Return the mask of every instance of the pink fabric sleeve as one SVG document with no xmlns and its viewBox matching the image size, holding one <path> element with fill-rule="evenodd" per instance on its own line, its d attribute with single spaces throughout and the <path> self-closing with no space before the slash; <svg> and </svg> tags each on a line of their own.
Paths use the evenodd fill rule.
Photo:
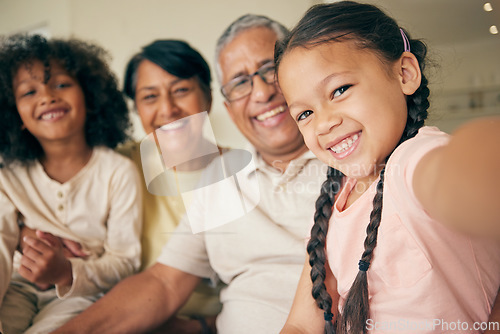
<svg viewBox="0 0 500 334">
<path fill-rule="evenodd" d="M 420 129 L 417 137 L 402 144 L 397 148 L 389 159 L 388 166 L 386 173 L 386 181 L 389 173 L 393 174 L 393 180 L 397 180 L 391 185 L 392 190 L 396 191 L 401 196 L 405 195 L 410 196 L 410 200 L 406 205 L 423 211 L 423 207 L 415 195 L 413 185 L 413 178 L 416 167 L 423 157 L 432 150 L 447 144 L 450 139 L 450 135 L 441 131 L 435 127 L 424 127 Z"/>
</svg>

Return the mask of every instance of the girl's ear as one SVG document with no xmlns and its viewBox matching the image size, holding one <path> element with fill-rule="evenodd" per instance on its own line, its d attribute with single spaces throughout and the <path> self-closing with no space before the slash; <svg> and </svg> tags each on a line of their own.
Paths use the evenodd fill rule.
<svg viewBox="0 0 500 334">
<path fill-rule="evenodd" d="M 400 67 L 399 72 L 400 82 L 402 90 L 405 95 L 412 95 L 419 87 L 421 83 L 421 72 L 418 61 L 414 55 L 410 52 L 404 52 L 401 57 L 399 61 Z"/>
</svg>

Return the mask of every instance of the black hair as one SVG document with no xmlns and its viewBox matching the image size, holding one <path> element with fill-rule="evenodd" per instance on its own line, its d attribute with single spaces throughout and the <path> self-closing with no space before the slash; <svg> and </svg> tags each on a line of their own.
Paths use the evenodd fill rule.
<svg viewBox="0 0 500 334">
<path fill-rule="evenodd" d="M 184 41 L 178 40 L 157 40 L 143 47 L 141 52 L 138 53 L 131 58 L 126 67 L 123 92 L 131 99 L 135 99 L 136 86 L 137 82 L 137 70 L 140 64 L 144 60 L 149 60 L 160 67 L 167 72 L 179 78 L 186 79 L 196 77 L 208 101 L 212 101 L 211 90 L 211 74 L 210 69 L 207 63 L 200 53 Z"/>
<path fill-rule="evenodd" d="M 44 154 L 42 147 L 36 138 L 28 130 L 21 130 L 22 122 L 16 106 L 13 88 L 13 79 L 21 66 L 29 66 L 35 61 L 41 61 L 45 67 L 44 82 L 49 80 L 51 62 L 55 62 L 66 70 L 76 80 L 83 90 L 87 112 L 84 130 L 87 144 L 91 147 L 102 145 L 112 148 L 128 139 L 127 131 L 130 126 L 129 115 L 126 103 L 122 94 L 118 88 L 117 80 L 106 63 L 107 53 L 99 46 L 75 39 L 47 39 L 39 35 L 16 34 L 2 39 L 0 46 L 0 119 L 0 155 L 7 164 L 15 161 L 26 163 L 41 158 Z"/>
<path fill-rule="evenodd" d="M 353 41 L 358 48 L 373 50 L 383 64 L 390 64 L 399 59 L 404 51 L 404 41 L 398 24 L 376 6 L 348 1 L 341 1 L 329 4 L 319 4 L 310 8 L 296 26 L 286 38 L 276 43 L 275 50 L 275 60 L 278 73 L 280 62 L 287 53 L 295 48 L 309 48 L 331 42 Z M 312 294 L 319 308 L 325 312 L 325 333 L 366 333 L 366 321 L 369 316 L 368 287 L 366 267 L 371 261 L 377 242 L 377 235 L 382 211 L 384 176 L 385 167 L 381 172 L 377 187 L 377 192 L 373 200 L 373 208 L 367 228 L 367 234 L 364 244 L 365 248 L 360 261 L 360 269 L 343 305 L 343 313 L 335 318 L 336 326 L 331 319 L 332 298 L 327 291 L 324 281 L 326 273 L 325 269 L 326 261 L 325 249 L 328 227 L 336 195 L 340 189 L 344 177 L 341 172 L 329 167 L 326 180 L 322 186 L 320 195 L 316 202 L 315 223 L 311 231 L 311 238 L 307 247 L 311 269 L 311 278 L 313 283 Z M 429 106 L 428 98 L 429 94 L 428 81 L 423 73 L 427 48 L 422 41 L 410 38 L 409 34 L 405 31 L 409 39 L 411 51 L 418 60 L 422 75 L 420 86 L 412 95 L 407 97 L 408 119 L 400 143 L 415 136 L 418 131 L 424 124 Z"/>
</svg>

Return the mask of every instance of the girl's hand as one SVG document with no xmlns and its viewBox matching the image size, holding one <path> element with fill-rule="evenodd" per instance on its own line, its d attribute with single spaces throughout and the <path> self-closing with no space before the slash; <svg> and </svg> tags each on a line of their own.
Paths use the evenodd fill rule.
<svg viewBox="0 0 500 334">
<path fill-rule="evenodd" d="M 36 230 L 34 230 L 26 226 L 23 226 L 20 231 L 19 238 L 18 250 L 21 252 L 25 247 L 26 245 L 24 241 L 24 238 L 27 236 L 34 238 L 37 238 L 36 234 Z"/>
<path fill-rule="evenodd" d="M 43 287 L 51 284 L 55 284 L 65 286 L 70 286 L 73 280 L 71 262 L 66 258 L 63 245 L 60 239 L 51 234 L 40 231 L 36 231 L 36 238 L 25 236 L 24 238 L 23 256 L 21 260 L 21 265 L 18 271 L 22 277 Z"/>
<path fill-rule="evenodd" d="M 64 253 L 67 258 L 77 257 L 84 258 L 88 257 L 90 255 L 88 251 L 84 250 L 81 244 L 75 241 L 70 240 L 62 238 L 58 238 L 62 244 L 64 248 Z M 21 250 L 25 248 L 24 236 L 29 236 L 33 238 L 37 238 L 36 231 L 24 225 L 21 230 L 19 244 L 19 251 L 23 251 Z"/>
<path fill-rule="evenodd" d="M 90 254 L 88 251 L 84 250 L 81 244 L 75 241 L 69 240 L 70 239 L 59 238 L 63 246 L 64 251 L 66 258 L 78 257 L 83 258 L 87 258 Z"/>
</svg>

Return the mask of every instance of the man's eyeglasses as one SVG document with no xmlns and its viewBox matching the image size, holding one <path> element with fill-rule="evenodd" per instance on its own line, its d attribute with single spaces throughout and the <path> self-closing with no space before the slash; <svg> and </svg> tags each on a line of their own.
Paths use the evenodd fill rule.
<svg viewBox="0 0 500 334">
<path fill-rule="evenodd" d="M 253 86 L 253 77 L 257 75 L 267 84 L 274 84 L 275 80 L 275 67 L 274 62 L 268 62 L 259 68 L 255 73 L 248 75 L 242 75 L 231 80 L 227 83 L 221 87 L 221 91 L 224 97 L 230 102 L 237 100 L 244 97 L 248 95 L 252 92 Z"/>
</svg>

